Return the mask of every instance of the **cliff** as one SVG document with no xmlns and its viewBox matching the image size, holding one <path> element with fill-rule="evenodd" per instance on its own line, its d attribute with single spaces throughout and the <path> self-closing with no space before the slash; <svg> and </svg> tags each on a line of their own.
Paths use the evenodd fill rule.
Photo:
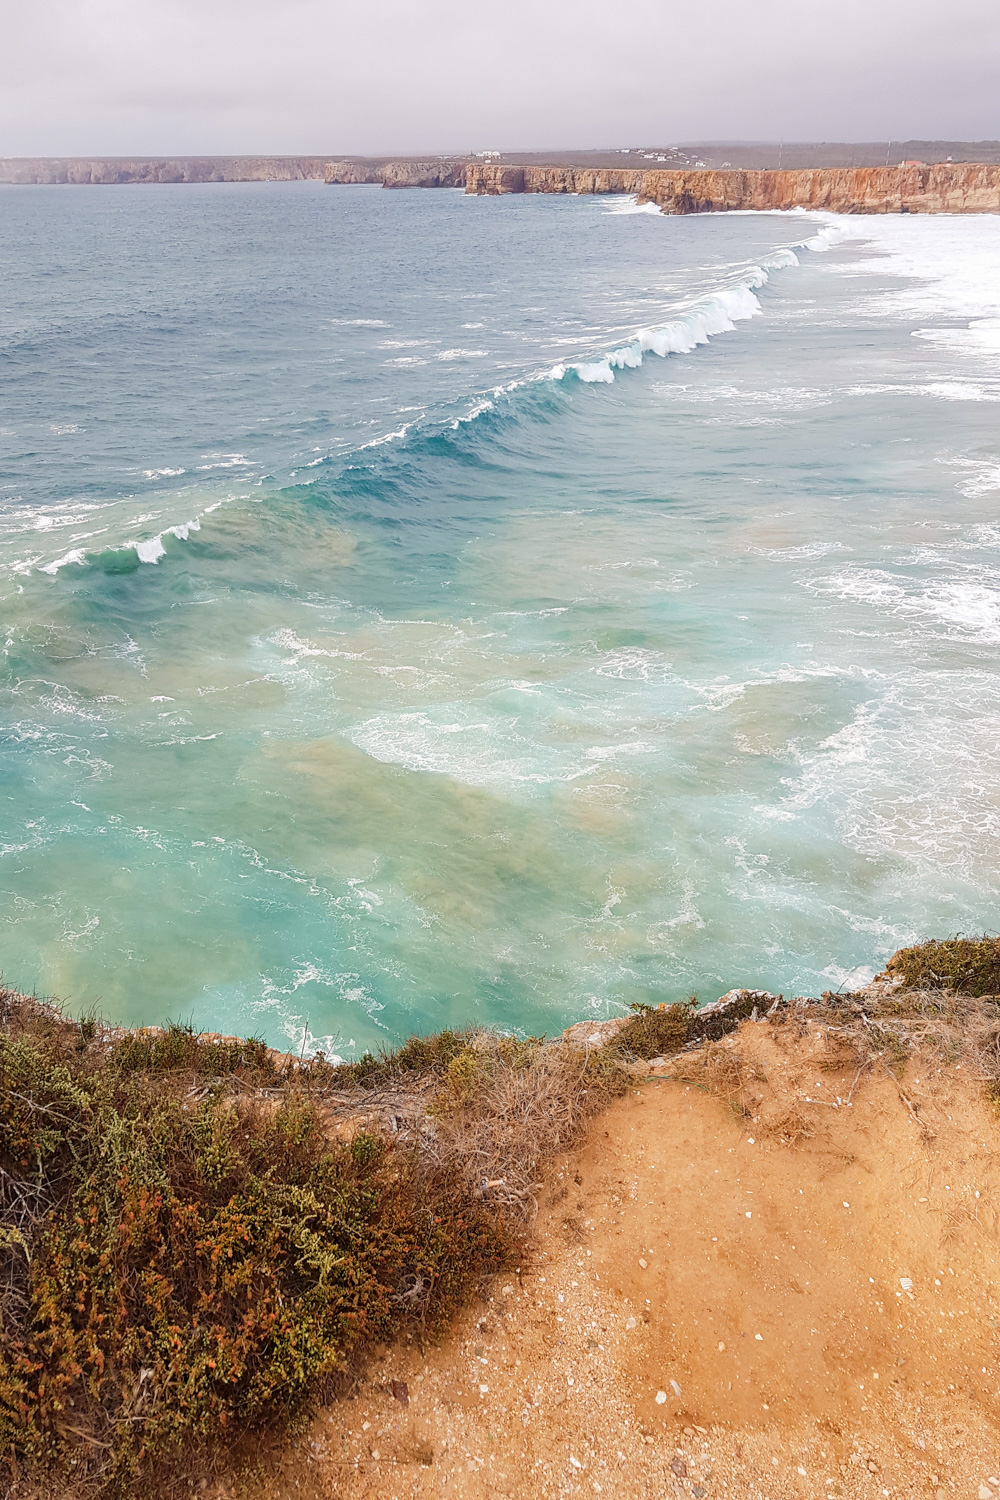
<svg viewBox="0 0 1000 1500">
<path fill-rule="evenodd" d="M 673 214 L 723 211 L 805 208 L 847 213 L 1000 213 L 1000 164 L 946 162 L 888 167 L 815 167 L 793 170 L 760 170 L 616 167 L 468 162 L 460 158 L 347 158 L 255 157 L 0 159 L 0 184 L 79 184 L 186 183 L 321 180 L 329 184 L 379 184 L 387 188 L 461 188 L 473 195 L 525 193 L 632 194 Z"/>
<path fill-rule="evenodd" d="M 0 159 L 0 184 L 54 184 L 113 185 L 137 183 L 202 183 L 232 181 L 322 180 L 328 159 L 324 157 L 258 157 L 99 158 L 20 158 Z"/>
<path fill-rule="evenodd" d="M 127 158 L 0 158 L 0 183 L 16 185 L 111 185 L 316 180 L 334 184 L 380 183 L 387 187 L 464 187 L 466 169 L 464 161 L 449 159 L 419 159 L 351 158 L 336 160 L 321 156 L 237 156 L 227 157 Z"/>
<path fill-rule="evenodd" d="M 461 188 L 466 186 L 466 163 L 460 160 L 436 159 L 421 161 L 407 159 L 373 163 L 363 163 L 349 159 L 327 163 L 324 175 L 325 183 L 333 185 L 367 183 L 378 183 L 387 188 Z"/>
<path fill-rule="evenodd" d="M 880 168 L 829 168 L 789 171 L 605 169 L 474 164 L 466 169 L 466 192 L 489 195 L 516 193 L 636 194 L 641 202 L 653 202 L 666 213 L 679 214 L 733 210 L 818 209 L 842 213 L 949 213 L 1000 212 L 1000 165 L 948 163 Z"/>
</svg>

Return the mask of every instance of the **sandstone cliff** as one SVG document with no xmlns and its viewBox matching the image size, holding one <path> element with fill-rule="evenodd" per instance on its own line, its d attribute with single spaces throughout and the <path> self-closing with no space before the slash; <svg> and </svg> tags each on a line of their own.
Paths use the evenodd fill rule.
<svg viewBox="0 0 1000 1500">
<path fill-rule="evenodd" d="M 329 184 L 381 183 L 385 188 L 461 188 L 466 186 L 466 165 L 463 161 L 434 159 L 427 161 L 400 160 L 369 164 L 348 160 L 328 162 L 323 179 Z"/>
<path fill-rule="evenodd" d="M 0 159 L 0 184 L 63 184 L 114 185 L 136 183 L 189 183 L 258 181 L 322 180 L 328 161 L 326 157 L 181 157 L 175 158 L 22 158 Z"/>
<path fill-rule="evenodd" d="M 635 193 L 640 201 L 656 203 L 665 213 L 683 214 L 714 211 L 807 208 L 847 213 L 941 213 L 1000 212 L 1000 165 L 946 163 L 884 168 L 828 168 L 792 171 L 745 171 L 605 169 L 474 164 L 466 169 L 466 192 L 475 194 L 542 193 Z"/>
<path fill-rule="evenodd" d="M 477 195 L 524 193 L 635 194 L 640 201 L 656 203 L 665 213 L 683 214 L 741 209 L 822 209 L 843 213 L 1000 213 L 1000 164 L 948 163 L 880 168 L 823 167 L 794 170 L 732 170 L 501 164 L 448 159 L 321 158 L 304 157 L 211 157 L 130 159 L 0 159 L 0 183 L 83 184 L 175 183 L 322 180 L 329 184 L 379 184 L 388 188 L 460 188 Z"/>
</svg>

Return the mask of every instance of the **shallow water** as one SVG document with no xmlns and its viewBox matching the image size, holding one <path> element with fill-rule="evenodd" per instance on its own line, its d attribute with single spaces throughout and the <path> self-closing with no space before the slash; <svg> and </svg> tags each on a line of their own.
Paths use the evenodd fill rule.
<svg viewBox="0 0 1000 1500">
<path fill-rule="evenodd" d="M 715 996 L 734 982 L 810 992 L 866 977 L 903 940 L 997 926 L 1000 585 L 1000 220 L 820 219 L 797 214 L 665 219 L 604 198 L 467 199 L 460 194 L 265 184 L 112 189 L 0 188 L 0 574 L 6 628 L 0 772 L 0 875 L 6 980 L 130 1022 L 175 1018 L 340 1051 L 472 1019 L 543 1031 L 637 1001 Z"/>
</svg>

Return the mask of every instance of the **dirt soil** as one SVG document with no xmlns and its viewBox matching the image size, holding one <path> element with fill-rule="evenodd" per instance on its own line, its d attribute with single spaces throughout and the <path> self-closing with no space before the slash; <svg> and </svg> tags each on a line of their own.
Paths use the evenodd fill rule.
<svg viewBox="0 0 1000 1500">
<path fill-rule="evenodd" d="M 898 1078 L 883 1062 L 863 1063 L 830 1025 L 798 1016 L 779 1024 L 749 1022 L 724 1042 L 644 1068 L 632 1091 L 595 1121 L 583 1145 L 557 1162 L 539 1211 L 530 1263 L 493 1283 L 485 1299 L 439 1346 L 386 1352 L 356 1397 L 325 1410 L 255 1495 L 265 1499 L 399 1500 L 436 1496 L 530 1500 L 569 1495 L 774 1500 L 827 1496 L 1000 1497 L 1000 1239 L 1000 1121 L 980 1082 L 963 1065 L 911 1058 Z"/>
</svg>

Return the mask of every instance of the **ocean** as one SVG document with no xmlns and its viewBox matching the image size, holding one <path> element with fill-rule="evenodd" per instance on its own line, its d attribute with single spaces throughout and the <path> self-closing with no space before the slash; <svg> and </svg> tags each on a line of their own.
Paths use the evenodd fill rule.
<svg viewBox="0 0 1000 1500">
<path fill-rule="evenodd" d="M 0 965 L 6 983 L 125 1024 L 178 1021 L 344 1057 L 443 1025 L 493 1024 L 535 1034 L 641 1003 L 714 998 L 734 984 L 802 994 L 864 983 L 903 942 L 996 928 L 1000 884 L 1000 220 L 740 214 L 669 219 L 619 198 L 507 197 L 294 184 L 0 188 L 0 569 L 4 647 L 0 728 Z"/>
</svg>

